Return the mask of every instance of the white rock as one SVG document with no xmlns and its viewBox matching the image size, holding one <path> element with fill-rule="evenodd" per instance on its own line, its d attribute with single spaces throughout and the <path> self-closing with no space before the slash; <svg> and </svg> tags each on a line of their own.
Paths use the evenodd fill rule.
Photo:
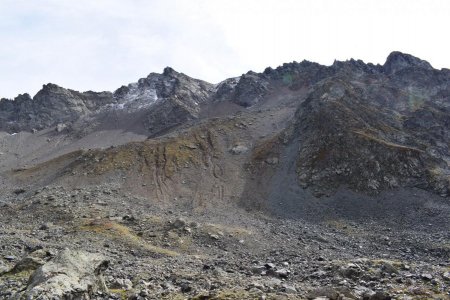
<svg viewBox="0 0 450 300">
<path fill-rule="evenodd" d="M 231 149 L 230 151 L 231 153 L 236 155 L 241 154 L 248 152 L 249 148 L 243 145 L 237 145 L 232 148 Z"/>
</svg>

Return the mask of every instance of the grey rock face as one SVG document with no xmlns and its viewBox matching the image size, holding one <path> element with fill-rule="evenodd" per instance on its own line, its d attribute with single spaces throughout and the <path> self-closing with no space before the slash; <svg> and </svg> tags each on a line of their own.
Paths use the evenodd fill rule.
<svg viewBox="0 0 450 300">
<path fill-rule="evenodd" d="M 169 67 L 166 67 L 162 74 L 152 73 L 145 78 L 138 79 L 138 82 L 123 86 L 114 92 L 114 98 L 118 101 L 114 104 L 121 108 L 130 108 L 139 109 L 147 107 L 164 99 L 171 98 L 179 98 L 185 105 L 194 108 L 207 100 L 212 89 L 212 85 L 203 81 L 192 78 L 176 71 Z"/>
<path fill-rule="evenodd" d="M 365 73 L 354 75 L 343 73 L 324 80 L 317 84 L 305 102 L 301 104 L 297 112 L 295 134 L 301 141 L 297 169 L 301 185 L 305 187 L 314 186 L 317 190 L 335 188 L 343 184 L 348 184 L 356 190 L 373 192 L 405 185 L 426 188 L 444 196 L 449 195 L 449 185 L 448 178 L 449 168 L 447 163 L 450 153 L 445 141 L 448 140 L 449 124 L 443 119 L 448 119 L 450 112 L 447 106 L 450 101 L 448 94 L 444 100 L 439 97 L 437 91 L 447 89 L 450 81 L 442 81 L 432 89 L 421 90 L 422 96 L 415 96 L 408 83 L 405 87 L 405 82 L 396 80 L 389 81 L 380 73 L 378 79 L 369 84 L 365 79 L 374 75 Z M 409 64 L 415 66 L 426 75 L 427 67 L 407 56 Z M 384 86 L 378 83 L 386 79 Z M 435 96 L 441 100 L 434 101 Z M 434 73 L 426 76 L 435 76 Z"/>
<path fill-rule="evenodd" d="M 416 67 L 431 70 L 432 66 L 427 62 L 411 55 L 402 53 L 397 51 L 393 51 L 388 57 L 386 62 L 383 67 L 384 71 L 388 74 L 392 74 L 403 69 Z"/>
<path fill-rule="evenodd" d="M 42 129 L 54 126 L 59 123 L 72 122 L 83 116 L 88 114 L 113 101 L 112 94 L 108 92 L 97 93 L 91 92 L 82 93 L 60 87 L 54 84 L 46 84 L 32 99 L 28 94 L 20 95 L 14 99 L 14 101 L 3 99 L 0 103 L 0 129 L 8 132 L 31 131 L 34 129 Z"/>
<path fill-rule="evenodd" d="M 227 100 L 232 97 L 236 87 L 240 79 L 240 77 L 235 77 L 237 78 L 230 78 L 225 80 L 221 82 L 217 85 L 216 90 L 215 96 L 216 100 Z"/>
<path fill-rule="evenodd" d="M 236 85 L 233 93 L 231 96 L 231 101 L 242 106 L 247 107 L 251 106 L 259 102 L 263 97 L 268 90 L 269 83 L 263 78 L 256 73 L 252 72 L 248 72 L 248 73 L 241 76 L 239 81 Z"/>
<path fill-rule="evenodd" d="M 294 63 L 293 65 L 286 64 L 276 69 L 267 68 L 263 74 L 261 74 L 251 71 L 239 77 L 226 79 L 217 85 L 213 99 L 221 101 L 229 101 L 244 107 L 249 107 L 254 105 L 261 101 L 268 93 L 274 81 L 290 86 L 309 84 L 309 82 L 303 81 L 302 75 L 307 74 L 311 81 L 315 81 L 315 75 L 313 70 L 306 69 L 305 65 Z"/>
<path fill-rule="evenodd" d="M 326 67 L 316 63 L 307 61 L 303 61 L 299 63 L 295 61 L 291 63 L 286 63 L 280 66 L 275 69 L 270 68 L 266 68 L 262 75 L 266 78 L 271 81 L 281 82 L 283 86 L 288 86 L 292 90 L 297 90 L 301 88 L 307 88 L 321 80 L 329 76 L 330 76 L 337 71 L 332 68 Z"/>
<path fill-rule="evenodd" d="M 158 132 L 166 128 L 172 127 L 197 117 L 202 104 L 208 100 L 213 90 L 213 85 L 200 80 L 191 78 L 170 68 L 166 68 L 162 74 L 152 73 L 147 77 L 139 79 L 138 82 L 123 86 L 113 93 L 107 92 L 96 93 L 90 91 L 82 93 L 60 87 L 54 84 L 46 84 L 32 99 L 28 94 L 20 95 L 13 100 L 4 99 L 0 100 L 0 130 L 12 133 L 22 131 L 34 131 L 61 124 L 68 126 L 81 118 L 90 117 L 89 123 L 93 123 L 97 116 L 118 112 L 132 113 L 153 107 L 148 113 L 146 125 L 151 133 Z M 62 127 L 58 126 L 56 131 L 61 133 Z"/>
<path fill-rule="evenodd" d="M 148 77 L 140 79 L 137 83 L 122 87 L 115 92 L 114 97 L 118 102 L 113 106 L 133 110 L 137 110 L 148 109 L 145 120 L 143 124 L 148 131 L 150 136 L 161 133 L 176 126 L 198 117 L 201 107 L 210 97 L 213 90 L 213 85 L 203 81 L 192 78 L 167 67 L 162 74 L 151 73 Z"/>
<path fill-rule="evenodd" d="M 38 269 L 30 278 L 28 286 L 23 295 L 26 299 L 90 299 L 98 291 L 105 291 L 106 287 L 102 277 L 102 273 L 107 267 L 108 263 L 101 255 L 86 253 L 88 252 L 70 250 L 66 249 L 61 252 L 53 259 Z"/>
</svg>

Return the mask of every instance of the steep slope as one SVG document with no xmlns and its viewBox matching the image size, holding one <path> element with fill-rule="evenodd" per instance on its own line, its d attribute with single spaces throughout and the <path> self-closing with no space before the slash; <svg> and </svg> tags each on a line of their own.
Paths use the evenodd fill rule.
<svg viewBox="0 0 450 300">
<path fill-rule="evenodd" d="M 420 113 L 416 110 L 403 111 L 402 114 L 376 102 L 380 89 L 373 93 L 365 93 L 356 86 L 337 79 L 331 79 L 323 82 L 307 99 L 298 110 L 296 117 L 295 133 L 301 144 L 297 169 L 301 185 L 306 187 L 314 186 L 321 190 L 332 190 L 343 184 L 360 191 L 377 191 L 402 186 L 417 186 L 432 190 L 446 197 L 449 191 L 448 178 L 449 167 L 447 163 L 449 156 L 447 141 L 449 135 L 441 135 L 434 138 L 424 137 L 417 128 L 411 128 Z M 448 126 L 442 117 L 434 118 L 430 116 L 430 122 L 435 122 L 435 129 L 448 133 Z M 443 109 L 435 111 L 436 115 L 449 116 L 449 112 Z M 403 102 L 402 97 L 397 97 L 396 101 Z"/>
<path fill-rule="evenodd" d="M 235 205 L 245 182 L 241 175 L 246 155 L 235 155 L 231 150 L 242 140 L 247 140 L 251 137 L 243 130 L 236 131 L 235 125 L 238 120 L 216 120 L 179 132 L 176 136 L 153 139 L 141 142 L 136 142 L 101 150 L 76 151 L 30 168 L 14 170 L 7 175 L 16 187 L 21 186 L 28 192 L 47 185 L 60 185 L 75 189 L 103 185 L 123 189 L 137 195 L 148 197 L 149 202 L 161 206 L 183 205 L 190 210 L 202 210 Z"/>
</svg>

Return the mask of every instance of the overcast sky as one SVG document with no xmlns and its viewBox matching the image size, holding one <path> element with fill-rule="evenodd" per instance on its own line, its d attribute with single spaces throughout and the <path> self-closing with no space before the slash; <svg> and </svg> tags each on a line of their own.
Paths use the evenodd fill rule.
<svg viewBox="0 0 450 300">
<path fill-rule="evenodd" d="M 450 68 L 450 0 L 312 0 L 308 1 L 294 0 L 137 0 L 0 0 L 0 97 L 12 98 L 18 94 L 28 92 L 33 96 L 44 84 L 50 82 L 77 90 L 113 90 L 147 75 L 151 72 L 160 72 L 167 65 L 188 75 L 214 83 L 229 77 L 237 76 L 250 70 L 261 71 L 268 66 L 275 67 L 285 62 L 309 60 L 328 65 L 336 59 L 360 58 L 366 62 L 383 63 L 390 51 L 397 50 L 412 54 L 428 61 L 436 68 Z"/>
</svg>

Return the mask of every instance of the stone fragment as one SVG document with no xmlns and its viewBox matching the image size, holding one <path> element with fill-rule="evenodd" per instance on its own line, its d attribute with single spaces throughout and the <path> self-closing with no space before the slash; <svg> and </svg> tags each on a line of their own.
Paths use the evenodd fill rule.
<svg viewBox="0 0 450 300">
<path fill-rule="evenodd" d="M 295 287 L 291 285 L 287 284 L 282 284 L 282 288 L 285 293 L 289 294 L 293 294 L 297 293 L 297 291 Z"/>
<path fill-rule="evenodd" d="M 242 154 L 248 152 L 249 148 L 243 145 L 237 145 L 233 147 L 232 147 L 230 151 L 232 154 L 237 155 Z"/>
<path fill-rule="evenodd" d="M 324 299 L 335 300 L 339 299 L 339 294 L 337 291 L 330 287 L 321 287 L 311 291 L 306 295 L 307 299 L 313 300 L 311 299 L 317 299 L 321 297 Z"/>
</svg>

